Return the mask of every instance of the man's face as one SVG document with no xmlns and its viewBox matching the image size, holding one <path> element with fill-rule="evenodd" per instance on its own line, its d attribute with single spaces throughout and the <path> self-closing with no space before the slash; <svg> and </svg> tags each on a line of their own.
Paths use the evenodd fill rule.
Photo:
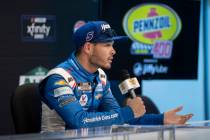
<svg viewBox="0 0 210 140">
<path fill-rule="evenodd" d="M 94 65 L 99 68 L 99 67 L 102 68 L 109 69 L 111 68 L 111 64 L 113 60 L 113 57 L 116 52 L 113 47 L 114 42 L 109 42 L 105 43 L 97 43 L 93 45 L 92 52 L 90 56 L 90 60 L 89 58 L 91 64 Z"/>
</svg>

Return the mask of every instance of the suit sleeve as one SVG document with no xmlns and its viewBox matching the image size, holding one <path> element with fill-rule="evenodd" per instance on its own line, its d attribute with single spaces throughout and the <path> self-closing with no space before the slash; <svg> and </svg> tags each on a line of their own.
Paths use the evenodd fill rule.
<svg viewBox="0 0 210 140">
<path fill-rule="evenodd" d="M 135 118 L 125 123 L 128 123 L 132 125 L 162 125 L 163 123 L 163 119 L 164 115 L 162 114 L 146 114 L 141 117 L 137 118 Z M 103 98 L 103 100 L 101 106 L 101 110 L 106 111 L 111 111 L 109 110 L 120 108 L 119 104 L 118 103 L 114 97 L 113 96 L 112 91 L 111 93 L 109 82 L 106 87 L 105 94 Z"/>
<path fill-rule="evenodd" d="M 164 115 L 162 114 L 146 114 L 141 117 L 137 118 L 136 118 L 130 121 L 129 120 L 129 124 L 134 125 L 163 125 L 163 121 Z"/>
<path fill-rule="evenodd" d="M 57 75 L 52 75 L 46 79 L 46 82 L 44 83 L 43 90 L 44 93 L 42 95 L 47 104 L 52 108 L 56 110 L 58 114 L 62 117 L 66 124 L 69 128 L 78 128 L 91 127 L 104 126 L 116 124 L 121 124 L 126 123 L 133 119 L 134 117 L 133 113 L 130 107 L 128 107 L 120 108 L 118 104 L 112 95 L 111 91 L 107 90 L 110 88 L 107 88 L 106 95 L 104 96 L 102 104 L 100 104 L 104 107 L 98 112 L 89 112 L 84 110 L 76 98 L 74 94 L 73 90 L 69 85 L 65 84 L 64 80 L 61 76 Z"/>
</svg>

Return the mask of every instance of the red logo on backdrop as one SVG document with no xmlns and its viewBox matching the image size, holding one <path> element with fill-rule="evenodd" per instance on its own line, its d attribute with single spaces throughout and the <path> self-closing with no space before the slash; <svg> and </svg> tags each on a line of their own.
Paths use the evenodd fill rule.
<svg viewBox="0 0 210 140">
<path fill-rule="evenodd" d="M 79 28 L 85 24 L 86 24 L 86 22 L 82 20 L 77 21 L 74 25 L 73 30 L 74 33 L 78 28 Z"/>
</svg>

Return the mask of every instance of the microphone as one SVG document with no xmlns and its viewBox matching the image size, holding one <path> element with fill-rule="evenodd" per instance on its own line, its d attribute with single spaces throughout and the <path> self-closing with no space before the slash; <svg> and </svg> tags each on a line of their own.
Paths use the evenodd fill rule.
<svg viewBox="0 0 210 140">
<path fill-rule="evenodd" d="M 138 88 L 139 86 L 140 88 L 140 85 L 136 77 L 130 78 L 130 75 L 126 69 L 122 69 L 124 70 L 121 70 L 120 79 L 121 83 L 119 84 L 119 88 L 122 94 L 130 93 L 132 98 L 135 98 L 136 96 L 134 89 Z"/>
</svg>

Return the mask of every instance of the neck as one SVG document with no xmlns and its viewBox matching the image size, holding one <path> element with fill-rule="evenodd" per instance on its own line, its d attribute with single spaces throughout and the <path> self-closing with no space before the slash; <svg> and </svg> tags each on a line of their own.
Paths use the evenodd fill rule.
<svg viewBox="0 0 210 140">
<path fill-rule="evenodd" d="M 90 62 L 88 57 L 83 55 L 77 55 L 76 57 L 78 61 L 80 64 L 81 65 L 82 65 L 84 69 L 88 71 L 90 73 L 95 73 L 96 72 L 98 68 L 90 63 Z"/>
</svg>

